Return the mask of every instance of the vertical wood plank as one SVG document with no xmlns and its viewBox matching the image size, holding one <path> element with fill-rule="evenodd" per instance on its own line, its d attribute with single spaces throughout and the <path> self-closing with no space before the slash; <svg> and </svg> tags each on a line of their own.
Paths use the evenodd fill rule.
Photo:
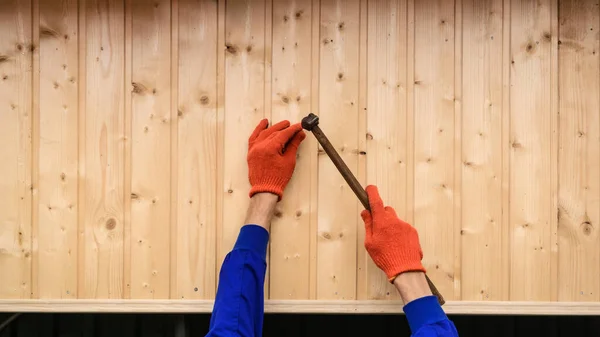
<svg viewBox="0 0 600 337">
<path fill-rule="evenodd" d="M 124 125 L 124 4 L 123 0 L 88 0 L 86 4 L 86 42 L 87 46 L 86 59 L 87 66 L 85 136 L 81 139 L 85 148 L 85 214 L 83 234 L 84 246 L 84 271 L 79 275 L 84 277 L 84 291 L 79 294 L 80 298 L 121 298 L 123 294 L 123 252 L 124 150 L 126 143 Z"/>
<path fill-rule="evenodd" d="M 31 94 L 32 98 L 31 113 L 32 118 L 31 129 L 31 184 L 32 188 L 31 211 L 31 243 L 32 247 L 31 260 L 31 272 L 30 276 L 31 284 L 30 298 L 38 298 L 38 261 L 38 242 L 39 220 L 39 186 L 40 134 L 40 52 L 40 5 L 39 0 L 32 0 L 32 41 L 31 45 L 32 59 L 32 83 Z"/>
<path fill-rule="evenodd" d="M 321 36 L 320 69 L 320 126 L 350 169 L 356 174 L 357 170 L 358 152 L 359 45 L 360 1 L 322 0 L 321 5 Z M 356 261 L 358 213 L 358 200 L 324 151 L 320 150 L 318 192 L 319 205 L 318 216 L 318 234 L 317 299 L 340 299 L 350 300 L 356 298 Z"/>
<path fill-rule="evenodd" d="M 224 143 L 225 97 L 225 81 L 226 77 L 225 70 L 226 39 L 225 24 L 226 20 L 225 13 L 225 8 L 226 0 L 218 0 L 217 9 L 217 104 L 216 141 L 216 163 L 217 167 L 216 178 L 216 211 L 215 260 L 218 258 L 222 248 L 223 226 L 223 221 L 224 213 L 223 209 L 224 197 L 225 192 L 222 184 L 224 180 L 223 172 L 224 164 Z M 220 265 L 219 261 L 215 261 L 215 287 L 218 282 Z"/>
<path fill-rule="evenodd" d="M 500 257 L 500 267 L 504 276 L 501 300 L 508 301 L 510 297 L 510 260 L 511 256 L 510 247 L 510 236 L 511 232 L 510 225 L 510 154 L 511 150 L 510 141 L 510 75 L 512 70 L 511 39 L 510 29 L 511 12 L 510 8 L 512 0 L 503 0 L 503 6 L 502 19 L 503 23 L 502 34 L 502 110 L 501 124 L 502 130 L 501 138 L 502 160 L 502 209 L 501 238 L 502 242 L 501 247 L 502 253 Z"/>
<path fill-rule="evenodd" d="M 39 220 L 37 234 L 38 255 L 37 260 L 38 298 L 77 298 L 78 216 L 77 196 L 78 186 L 78 149 L 78 89 L 80 78 L 78 72 L 78 5 L 76 0 L 70 0 L 57 4 L 45 1 L 40 2 L 40 80 L 39 95 L 40 107 L 39 136 L 39 201 L 38 208 Z"/>
<path fill-rule="evenodd" d="M 510 133 L 511 152 L 510 157 L 510 209 L 511 245 L 510 300 L 550 300 L 552 296 L 551 264 L 553 247 L 551 247 L 553 204 L 551 173 L 553 165 L 551 139 L 552 135 L 551 76 L 551 1 L 529 1 L 513 0 L 511 4 L 511 42 Z"/>
<path fill-rule="evenodd" d="M 170 101 L 171 90 L 170 75 L 171 68 L 170 55 L 170 24 L 171 10 L 169 1 L 151 2 L 143 0 L 132 0 L 132 81 L 131 85 L 132 123 L 131 210 L 131 271 L 131 298 L 169 298 L 170 229 L 167 225 L 170 220 L 170 143 L 171 128 Z"/>
<path fill-rule="evenodd" d="M 317 295 L 317 250 L 318 246 L 317 242 L 318 214 L 318 165 L 319 159 L 316 154 L 318 149 L 318 143 L 316 139 L 307 134 L 307 138 L 303 141 L 305 149 L 309 147 L 309 153 L 313 153 L 310 157 L 310 188 L 311 190 L 309 232 L 309 253 L 310 257 L 309 268 L 309 299 L 316 299 Z M 320 8 L 320 0 L 311 0 L 312 7 L 311 20 L 311 112 L 317 114 L 320 109 L 319 101 L 320 79 L 320 51 L 321 47 L 320 34 Z"/>
<path fill-rule="evenodd" d="M 124 92 L 124 131 L 124 137 L 127 141 L 124 148 L 124 167 L 123 212 L 123 249 L 124 253 L 123 260 L 123 299 L 130 299 L 132 294 L 132 251 L 131 247 L 132 239 L 132 172 L 132 152 L 133 148 L 132 143 L 133 138 L 132 133 L 132 125 L 133 119 L 132 115 L 133 107 L 132 101 L 134 88 L 132 78 L 133 72 L 132 68 L 133 50 L 133 0 L 124 0 L 124 32 L 125 36 L 124 41 L 124 79 L 125 87 L 129 92 Z"/>
<path fill-rule="evenodd" d="M 436 7 L 424 2 L 415 2 L 415 34 L 414 125 L 415 150 L 414 155 L 414 225 L 420 233 L 420 240 L 424 254 L 423 263 L 430 278 L 448 301 L 454 299 L 454 213 L 455 183 L 454 164 L 455 158 L 454 147 L 455 128 L 454 121 L 455 116 L 454 89 L 455 81 L 454 70 L 455 66 L 454 49 L 454 3 L 450 1 L 438 1 Z"/>
<path fill-rule="evenodd" d="M 564 0 L 559 3 L 559 85 L 560 108 L 559 133 L 559 199 L 558 238 L 559 265 L 558 284 L 559 288 L 558 299 L 562 301 L 598 301 L 600 297 L 600 238 L 598 226 L 600 222 L 600 100 L 599 66 L 600 48 L 598 37 L 600 27 L 598 2 L 592 0 L 582 1 Z"/>
<path fill-rule="evenodd" d="M 463 58 L 462 51 L 463 35 L 462 37 L 463 15 L 462 11 L 463 5 L 462 0 L 455 0 L 454 3 L 454 102 L 454 196 L 453 194 L 454 208 L 453 241 L 454 247 L 453 251 L 454 265 L 454 300 L 457 301 L 461 300 L 461 292 L 462 268 L 461 259 L 462 255 L 461 238 L 460 234 L 462 221 L 462 148 L 463 144 L 462 135 L 462 120 L 463 116 L 462 107 L 462 76 Z"/>
<path fill-rule="evenodd" d="M 368 96 L 368 67 L 369 5 L 369 0 L 360 0 L 359 35 L 359 88 L 358 111 L 358 150 L 357 171 L 356 176 L 358 180 L 363 187 L 367 185 L 367 168 L 368 164 L 367 153 L 367 108 L 369 103 Z M 357 275 L 356 288 L 356 300 L 363 300 L 368 298 L 368 291 L 369 273 L 368 266 L 372 261 L 364 246 L 365 236 L 364 224 L 358 212 L 357 217 L 357 246 L 356 271 Z M 362 205 L 359 205 L 359 210 L 362 210 Z"/>
<path fill-rule="evenodd" d="M 264 0 L 249 0 L 245 1 L 226 2 L 225 8 L 225 77 L 224 148 L 223 186 L 224 194 L 223 207 L 222 240 L 218 260 L 219 266 L 226 255 L 233 247 L 243 223 L 249 201 L 248 193 L 250 188 L 246 158 L 247 154 L 248 138 L 251 132 L 265 115 L 264 89 L 265 77 L 265 5 Z"/>
<path fill-rule="evenodd" d="M 217 187 L 216 141 L 217 101 L 217 3 L 209 0 L 196 1 L 188 0 L 180 0 L 178 4 L 179 8 L 178 47 L 179 58 L 178 81 L 178 165 L 177 182 L 178 186 L 177 209 L 177 233 L 172 233 L 178 237 L 176 281 L 177 285 L 176 298 L 185 298 L 198 299 L 214 297 L 216 288 L 215 281 L 215 261 L 216 205 L 215 194 Z"/>
<path fill-rule="evenodd" d="M 179 101 L 179 0 L 171 0 L 171 29 L 170 34 L 171 42 L 170 46 L 171 58 L 170 57 L 171 64 L 170 79 L 171 89 L 170 114 L 171 118 L 170 129 L 170 165 L 170 222 L 169 227 L 170 251 L 169 274 L 169 298 L 173 299 L 177 298 L 177 290 L 178 284 L 177 280 L 178 242 L 178 183 L 178 171 L 179 125 L 178 107 Z"/>
<path fill-rule="evenodd" d="M 407 0 L 387 0 L 369 3 L 368 40 L 368 88 L 366 149 L 367 165 L 367 182 L 377 186 L 385 205 L 393 207 L 400 218 L 406 219 L 407 147 L 412 146 L 407 141 L 406 105 L 407 93 L 406 71 L 407 63 Z M 375 265 L 369 256 L 366 267 L 367 269 L 368 299 L 399 299 L 399 294 L 387 279 L 386 275 Z"/>
<path fill-rule="evenodd" d="M 461 261 L 462 269 L 461 300 L 502 300 L 502 289 L 507 284 L 508 278 L 498 266 L 503 252 L 502 244 L 502 134 L 503 88 L 503 68 L 498 66 L 503 61 L 502 56 L 503 41 L 502 22 L 503 8 L 502 0 L 489 0 L 485 1 L 463 0 L 463 45 L 462 54 L 464 67 L 462 72 L 463 80 L 462 104 L 463 108 L 462 129 L 462 160 L 460 169 L 462 173 L 462 209 L 461 248 L 463 252 Z"/>
<path fill-rule="evenodd" d="M 78 74 L 80 79 L 78 82 L 78 138 L 77 142 L 78 154 L 78 179 L 77 204 L 78 208 L 77 223 L 78 232 L 77 253 L 77 292 L 78 298 L 82 298 L 85 291 L 85 278 L 84 273 L 86 272 L 85 263 L 85 248 L 87 243 L 84 236 L 85 235 L 86 203 L 86 186 L 85 182 L 86 176 L 86 149 L 85 145 L 86 133 L 86 97 L 87 75 L 87 45 L 86 41 L 87 37 L 87 2 L 78 0 L 78 66 Z"/>
<path fill-rule="evenodd" d="M 38 187 L 32 186 L 32 79 L 32 6 L 29 0 L 0 1 L 0 143 L 4 145 L 0 152 L 0 205 L 0 268 L 3 272 L 0 278 L 0 298 L 29 298 L 31 294 L 31 254 L 32 247 L 31 236 L 32 190 Z"/>
<path fill-rule="evenodd" d="M 308 142 L 304 142 L 299 148 L 294 176 L 286 188 L 284 196 L 277 208 L 280 216 L 273 219 L 271 232 L 270 261 L 270 299 L 309 299 L 309 258 L 311 186 L 311 156 L 317 155 L 311 146 L 305 146 Z M 312 8 L 310 1 L 294 0 L 273 1 L 272 90 L 268 92 L 272 108 L 272 123 L 287 119 L 293 124 L 298 122 L 311 111 L 311 61 L 312 47 L 311 42 Z"/>
</svg>

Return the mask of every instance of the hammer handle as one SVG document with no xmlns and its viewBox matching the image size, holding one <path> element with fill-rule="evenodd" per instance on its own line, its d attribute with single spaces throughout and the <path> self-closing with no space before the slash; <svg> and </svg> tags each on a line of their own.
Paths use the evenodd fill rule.
<svg viewBox="0 0 600 337">
<path fill-rule="evenodd" d="M 335 149 L 331 143 L 318 126 L 314 126 L 311 131 L 312 132 L 342 176 L 358 198 L 366 210 L 370 210 L 370 205 L 368 200 L 368 196 L 365 190 L 349 168 L 348 167 Z M 440 305 L 446 304 L 444 298 L 426 274 L 425 275 L 426 279 L 432 294 L 436 296 Z"/>
<path fill-rule="evenodd" d="M 312 130 L 313 133 L 338 170 L 365 208 L 365 209 L 370 210 L 370 206 L 368 200 L 368 195 L 351 171 L 337 152 L 331 143 L 318 126 L 314 126 Z"/>
</svg>

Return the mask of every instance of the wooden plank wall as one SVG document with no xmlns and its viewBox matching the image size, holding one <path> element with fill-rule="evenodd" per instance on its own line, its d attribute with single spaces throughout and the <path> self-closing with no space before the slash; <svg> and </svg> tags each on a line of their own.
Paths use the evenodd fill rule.
<svg viewBox="0 0 600 337">
<path fill-rule="evenodd" d="M 377 184 L 385 201 L 419 230 L 427 272 L 447 300 L 492 301 L 600 301 L 600 9 L 597 0 L 280 0 L 4 0 L 0 2 L 0 199 L 0 298 L 80 299 L 214 299 L 220 265 L 238 235 L 248 201 L 246 155 L 248 135 L 261 118 L 297 122 L 309 112 L 318 113 L 324 130 L 363 184 Z M 399 298 L 363 249 L 364 231 L 358 201 L 310 134 L 300 148 L 296 173 L 276 213 L 270 246 L 266 295 L 272 299 L 358 300 Z"/>
</svg>

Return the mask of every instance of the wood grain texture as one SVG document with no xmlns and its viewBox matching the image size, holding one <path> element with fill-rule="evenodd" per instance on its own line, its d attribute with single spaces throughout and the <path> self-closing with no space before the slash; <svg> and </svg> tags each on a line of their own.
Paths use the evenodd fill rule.
<svg viewBox="0 0 600 337">
<path fill-rule="evenodd" d="M 32 214 L 32 191 L 38 187 L 32 185 L 32 70 L 32 2 L 23 0 L 12 0 L 0 2 L 0 143 L 4 144 L 0 156 L 0 204 L 2 208 L 0 212 L 0 269 L 3 275 L 0 279 L 0 298 L 29 298 L 31 294 L 31 264 L 32 244 L 31 240 L 32 228 L 31 222 Z"/>
<path fill-rule="evenodd" d="M 463 0 L 463 27 L 462 31 L 463 45 L 462 53 L 463 61 L 463 82 L 462 105 L 463 109 L 462 126 L 462 160 L 460 169 L 462 173 L 462 201 L 461 248 L 464 252 L 461 263 L 463 275 L 479 274 L 479 278 L 463 277 L 461 299 L 468 300 L 502 300 L 502 288 L 507 285 L 507 279 L 499 265 L 504 252 L 502 246 L 502 160 L 502 129 L 503 88 L 502 67 L 496 66 L 502 63 L 503 36 L 502 27 L 503 8 L 502 0 L 474 1 Z"/>
<path fill-rule="evenodd" d="M 78 272 L 77 266 L 78 250 L 78 147 L 78 90 L 80 81 L 78 63 L 78 2 L 73 0 L 55 4 L 44 2 L 40 3 L 40 79 L 39 96 L 40 102 L 39 141 L 38 210 L 39 218 L 37 233 L 38 256 L 37 260 L 38 298 L 78 298 L 77 288 Z"/>
<path fill-rule="evenodd" d="M 173 300 L 187 302 L 170 310 L 193 311 L 193 302 L 208 310 L 215 295 L 221 263 L 237 238 L 248 205 L 247 142 L 249 135 L 261 118 L 296 122 L 310 112 L 320 115 L 322 128 L 363 185 L 377 184 L 385 201 L 419 231 L 427 273 L 448 301 L 448 311 L 488 313 L 495 307 L 500 313 L 594 311 L 593 305 L 572 303 L 600 300 L 600 111 L 600 8 L 597 1 L 455 0 L 451 1 L 377 0 L 155 0 L 11 0 L 0 3 L 0 172 L 0 299 L 40 299 L 43 310 L 67 301 L 101 299 L 96 309 L 119 308 L 121 298 L 142 301 L 120 310 L 161 310 Z M 399 296 L 364 250 L 364 225 L 359 217 L 362 206 L 310 133 L 300 149 L 296 170 L 272 224 L 265 290 L 271 312 L 301 311 L 308 312 L 393 312 Z M 562 301 L 545 310 L 532 301 Z M 86 310 L 71 303 L 61 309 Z M 141 308 L 155 300 L 158 307 Z"/>
<path fill-rule="evenodd" d="M 454 28 L 453 1 L 440 1 L 436 7 L 423 2 L 415 2 L 414 8 L 415 14 L 414 116 L 414 225 L 420 233 L 421 246 L 424 252 L 423 263 L 430 278 L 447 300 L 454 299 L 454 200 L 455 196 L 454 171 L 454 155 L 454 142 L 455 130 L 454 119 Z"/>
<path fill-rule="evenodd" d="M 321 29 L 319 110 L 320 126 L 349 168 L 356 174 L 357 170 L 358 144 L 358 109 L 359 87 L 358 83 L 359 51 L 359 1 L 323 0 L 321 4 Z M 321 148 L 319 152 L 318 170 L 319 174 L 318 189 L 319 206 L 318 215 L 317 299 L 355 299 L 356 291 L 356 261 L 358 218 L 358 200 L 329 158 Z"/>
<path fill-rule="evenodd" d="M 124 119 L 124 2 L 117 0 L 89 0 L 86 4 L 86 63 L 87 67 L 86 78 L 85 137 L 81 146 L 85 146 L 85 172 L 82 173 L 85 185 L 85 214 L 82 234 L 80 238 L 84 241 L 84 250 L 78 253 L 84 254 L 84 269 L 79 271 L 79 277 L 83 278 L 83 290 L 79 294 L 79 298 L 121 298 L 123 294 L 123 245 L 124 159 L 125 138 Z"/>
<path fill-rule="evenodd" d="M 600 48 L 598 36 L 600 20 L 598 1 L 560 1 L 559 32 L 559 76 L 561 80 L 559 87 L 560 102 L 559 163 L 559 200 L 558 209 L 559 263 L 558 268 L 560 272 L 558 278 L 559 288 L 558 301 L 598 301 L 600 297 L 600 236 L 598 226 L 600 222 L 600 72 L 599 64 Z"/>
<path fill-rule="evenodd" d="M 309 267 L 310 259 L 309 250 L 311 210 L 311 157 L 317 155 L 311 146 L 303 146 L 310 142 L 303 143 L 298 150 L 295 173 L 285 190 L 284 197 L 277 208 L 277 217 L 273 219 L 271 230 L 270 263 L 269 274 L 270 278 L 269 299 L 305 299 L 309 297 Z M 311 111 L 311 68 L 312 47 L 311 43 L 312 7 L 310 2 L 294 0 L 273 1 L 272 78 L 270 96 L 272 110 L 271 115 L 272 124 L 284 120 L 289 120 L 291 124 L 297 123 Z"/>
<path fill-rule="evenodd" d="M 401 46 L 407 45 L 407 0 L 389 0 L 369 3 L 368 38 L 368 85 L 366 153 L 360 153 L 367 156 L 367 181 L 369 185 L 376 185 L 385 204 L 393 207 L 400 218 L 406 219 L 408 205 L 406 184 L 407 178 L 407 148 L 413 145 L 407 141 L 407 78 L 407 49 Z M 381 270 L 375 265 L 370 257 L 367 260 L 367 299 L 399 299 L 399 294 Z M 358 249 L 364 249 L 362 244 Z"/>
<path fill-rule="evenodd" d="M 510 300 L 550 300 L 552 296 L 551 291 L 551 270 L 552 256 L 551 238 L 553 234 L 552 225 L 552 205 L 551 166 L 556 164 L 551 161 L 551 137 L 555 136 L 551 131 L 552 122 L 551 105 L 551 1 L 530 2 L 514 0 L 511 4 L 511 15 L 510 140 L 511 144 L 510 161 L 510 213 L 511 246 Z"/>
<path fill-rule="evenodd" d="M 189 298 L 194 299 L 213 298 L 216 290 L 215 275 L 216 191 L 218 185 L 216 171 L 218 169 L 216 164 L 217 82 L 217 4 L 213 1 L 199 1 L 180 0 L 179 5 L 179 50 L 178 117 L 178 133 L 177 217 L 177 232 L 173 234 L 177 236 L 177 268 L 175 281 L 177 285 L 175 298 Z M 197 55 L 207 55 L 200 60 Z"/>
<path fill-rule="evenodd" d="M 131 298 L 169 298 L 170 252 L 170 213 L 171 209 L 170 196 L 171 142 L 171 86 L 170 79 L 171 67 L 170 52 L 171 42 L 170 27 L 171 9 L 168 3 L 155 3 L 142 0 L 133 0 L 131 9 L 132 19 L 132 34 L 131 85 L 131 174 L 131 228 L 130 247 L 131 265 L 130 278 Z"/>
</svg>

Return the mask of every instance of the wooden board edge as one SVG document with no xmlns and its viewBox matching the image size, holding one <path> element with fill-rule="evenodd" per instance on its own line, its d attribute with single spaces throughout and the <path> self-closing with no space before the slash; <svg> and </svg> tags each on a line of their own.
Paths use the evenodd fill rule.
<svg viewBox="0 0 600 337">
<path fill-rule="evenodd" d="M 210 300 L 26 300 L 8 300 L 0 300 L 0 312 L 33 312 L 56 313 L 211 313 L 214 301 Z M 492 315 L 600 315 L 600 302 L 513 302 L 493 301 L 487 302 L 465 301 L 449 301 L 442 307 L 447 314 Z M 366 300 L 362 301 L 326 301 L 304 300 L 266 300 L 265 305 L 265 313 L 331 314 L 403 314 L 401 301 Z"/>
</svg>

